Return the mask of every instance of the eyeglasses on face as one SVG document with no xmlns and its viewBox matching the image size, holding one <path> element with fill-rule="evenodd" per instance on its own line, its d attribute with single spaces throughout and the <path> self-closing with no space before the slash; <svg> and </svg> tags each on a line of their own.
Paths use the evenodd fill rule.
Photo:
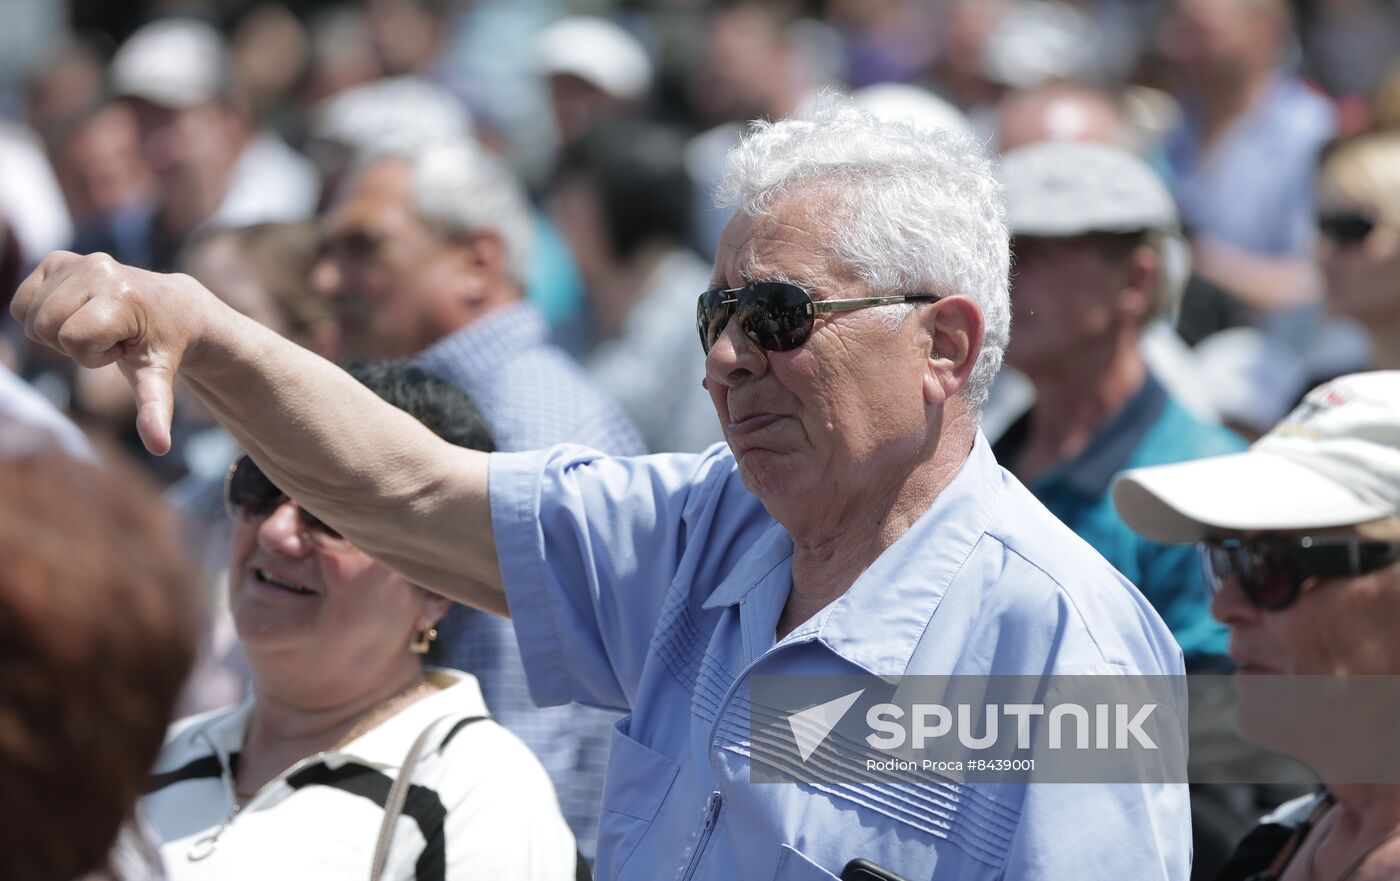
<svg viewBox="0 0 1400 881">
<path fill-rule="evenodd" d="M 225 506 L 231 518 L 239 519 L 249 522 L 259 522 L 267 518 L 289 499 L 270 481 L 248 455 L 242 455 L 230 468 L 225 483 Z M 328 539 L 342 539 L 341 534 L 298 505 L 298 514 L 303 529 L 309 533 Z"/>
<path fill-rule="evenodd" d="M 1267 611 L 1282 611 L 1297 602 L 1308 580 L 1356 577 L 1382 569 L 1400 560 L 1400 542 L 1389 542 L 1342 536 L 1290 537 L 1273 535 L 1244 539 L 1208 539 L 1200 544 L 1208 589 L 1212 595 L 1218 594 L 1227 579 L 1234 579 L 1249 602 L 1257 608 Z"/>
<path fill-rule="evenodd" d="M 801 287 L 787 282 L 761 281 L 733 289 L 712 289 L 701 294 L 697 306 L 697 326 L 703 350 L 707 354 L 726 328 L 731 318 L 738 317 L 741 329 L 750 340 L 766 351 L 787 351 L 799 347 L 810 337 L 817 315 L 906 302 L 929 302 L 939 300 L 941 296 L 927 293 L 816 301 Z"/>
<path fill-rule="evenodd" d="M 1317 229 L 1321 235 L 1335 244 L 1348 247 L 1360 245 L 1366 241 L 1378 226 L 1376 219 L 1360 212 L 1353 212 L 1322 213 L 1317 220 Z"/>
</svg>

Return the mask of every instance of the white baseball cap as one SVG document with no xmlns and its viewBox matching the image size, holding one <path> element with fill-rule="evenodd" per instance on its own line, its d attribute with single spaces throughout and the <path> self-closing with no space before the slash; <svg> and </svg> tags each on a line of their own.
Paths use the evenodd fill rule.
<svg viewBox="0 0 1400 881">
<path fill-rule="evenodd" d="M 1173 233 L 1180 227 L 1174 199 L 1158 174 L 1142 159 L 1127 149 L 1100 143 L 1075 141 L 1044 141 L 1010 150 L 1002 158 L 1000 170 L 1006 193 L 1009 226 L 1014 234 L 1029 236 L 1066 237 L 1098 232 L 1134 232 L 1150 230 Z"/>
<path fill-rule="evenodd" d="M 561 19 L 549 26 L 540 34 L 536 47 L 537 68 L 543 75 L 573 75 L 617 99 L 630 100 L 642 97 L 650 86 L 652 78 L 652 64 L 642 44 L 624 29 L 604 19 L 590 16 L 578 16 Z"/>
<path fill-rule="evenodd" d="M 1112 490 L 1119 514 L 1133 530 L 1150 539 L 1173 544 L 1200 540 L 1215 531 L 1275 531 L 1351 526 L 1400 515 L 1400 370 L 1349 375 L 1332 381 L 1309 393 L 1301 404 L 1246 452 L 1176 464 L 1129 470 L 1118 477 Z"/>
<path fill-rule="evenodd" d="M 140 29 L 124 43 L 113 58 L 110 71 L 114 92 L 120 96 L 141 98 L 165 107 L 184 108 L 198 105 L 217 98 L 228 85 L 231 69 L 229 55 L 222 36 L 211 26 L 201 21 L 185 18 L 169 18 L 156 21 Z"/>
</svg>

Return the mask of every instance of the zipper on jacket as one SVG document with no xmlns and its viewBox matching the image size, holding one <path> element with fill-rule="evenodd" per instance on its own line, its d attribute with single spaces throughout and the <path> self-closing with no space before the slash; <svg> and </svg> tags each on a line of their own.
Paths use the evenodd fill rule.
<svg viewBox="0 0 1400 881">
<path fill-rule="evenodd" d="M 682 881 L 691 881 L 703 855 L 718 819 L 722 804 L 722 797 L 720 791 L 713 791 L 707 799 L 704 824 L 690 860 L 682 877 Z"/>
</svg>

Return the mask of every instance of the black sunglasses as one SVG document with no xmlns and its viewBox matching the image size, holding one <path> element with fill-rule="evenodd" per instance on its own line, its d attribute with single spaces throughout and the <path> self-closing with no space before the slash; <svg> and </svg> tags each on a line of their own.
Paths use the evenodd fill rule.
<svg viewBox="0 0 1400 881">
<path fill-rule="evenodd" d="M 1202 557 L 1208 587 L 1213 595 L 1220 593 L 1224 580 L 1234 578 L 1251 604 L 1264 611 L 1280 611 L 1296 603 L 1307 580 L 1361 576 L 1400 561 L 1400 543 L 1348 537 L 1298 537 L 1262 536 L 1249 539 L 1210 539 L 1201 543 Z"/>
<path fill-rule="evenodd" d="M 1360 213 L 1349 212 L 1318 216 L 1317 225 L 1320 234 L 1337 244 L 1348 246 L 1359 245 L 1367 239 L 1377 226 L 1377 222 L 1372 218 Z"/>
<path fill-rule="evenodd" d="M 286 495 L 276 487 L 247 455 L 243 455 L 230 467 L 225 484 L 225 506 L 230 516 L 249 521 L 259 521 L 268 517 L 282 504 L 288 500 Z M 302 508 L 297 506 L 303 528 L 309 532 L 336 539 L 342 538 L 341 534 Z"/>
<path fill-rule="evenodd" d="M 703 350 L 707 355 L 733 316 L 738 316 L 742 330 L 751 341 L 767 351 L 787 351 L 799 347 L 810 337 L 816 315 L 896 303 L 939 300 L 939 295 L 921 293 L 863 298 L 816 301 L 801 287 L 787 282 L 763 281 L 732 289 L 713 289 L 700 294 L 697 309 L 697 326 Z"/>
</svg>

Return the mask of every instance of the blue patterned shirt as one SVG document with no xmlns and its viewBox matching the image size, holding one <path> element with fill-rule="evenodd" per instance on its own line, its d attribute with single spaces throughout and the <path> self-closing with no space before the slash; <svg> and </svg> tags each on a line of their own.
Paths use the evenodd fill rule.
<svg viewBox="0 0 1400 881">
<path fill-rule="evenodd" d="M 704 454 L 610 458 L 576 447 L 491 456 L 489 481 L 493 528 L 501 572 L 535 696 L 543 703 L 577 702 L 632 712 L 615 726 L 597 855 L 597 878 L 613 881 L 833 881 L 850 859 L 863 857 L 906 878 L 927 881 L 1177 881 L 1189 875 L 1192 830 L 1185 784 L 974 784 L 941 778 L 896 787 L 837 770 L 821 785 L 754 782 L 749 681 L 756 675 L 1182 675 L 1181 651 L 1143 596 L 997 464 L 981 434 L 958 474 L 907 533 L 882 553 L 842 596 L 779 641 L 775 629 L 792 584 L 793 541 L 743 484 L 733 454 L 719 443 Z"/>
<path fill-rule="evenodd" d="M 619 406 L 609 399 L 568 355 L 548 342 L 548 323 L 534 306 L 522 301 L 499 309 L 434 344 L 416 358 L 418 365 L 465 391 L 480 408 L 501 451 L 531 450 L 571 441 L 619 456 L 646 452 L 638 432 Z M 521 738 L 536 753 L 553 780 L 562 809 L 586 858 L 593 858 L 613 714 L 580 706 L 537 707 L 531 699 L 514 630 L 507 620 L 458 606 L 437 626 L 440 635 L 433 653 L 434 662 L 475 674 L 494 718 Z"/>
</svg>

